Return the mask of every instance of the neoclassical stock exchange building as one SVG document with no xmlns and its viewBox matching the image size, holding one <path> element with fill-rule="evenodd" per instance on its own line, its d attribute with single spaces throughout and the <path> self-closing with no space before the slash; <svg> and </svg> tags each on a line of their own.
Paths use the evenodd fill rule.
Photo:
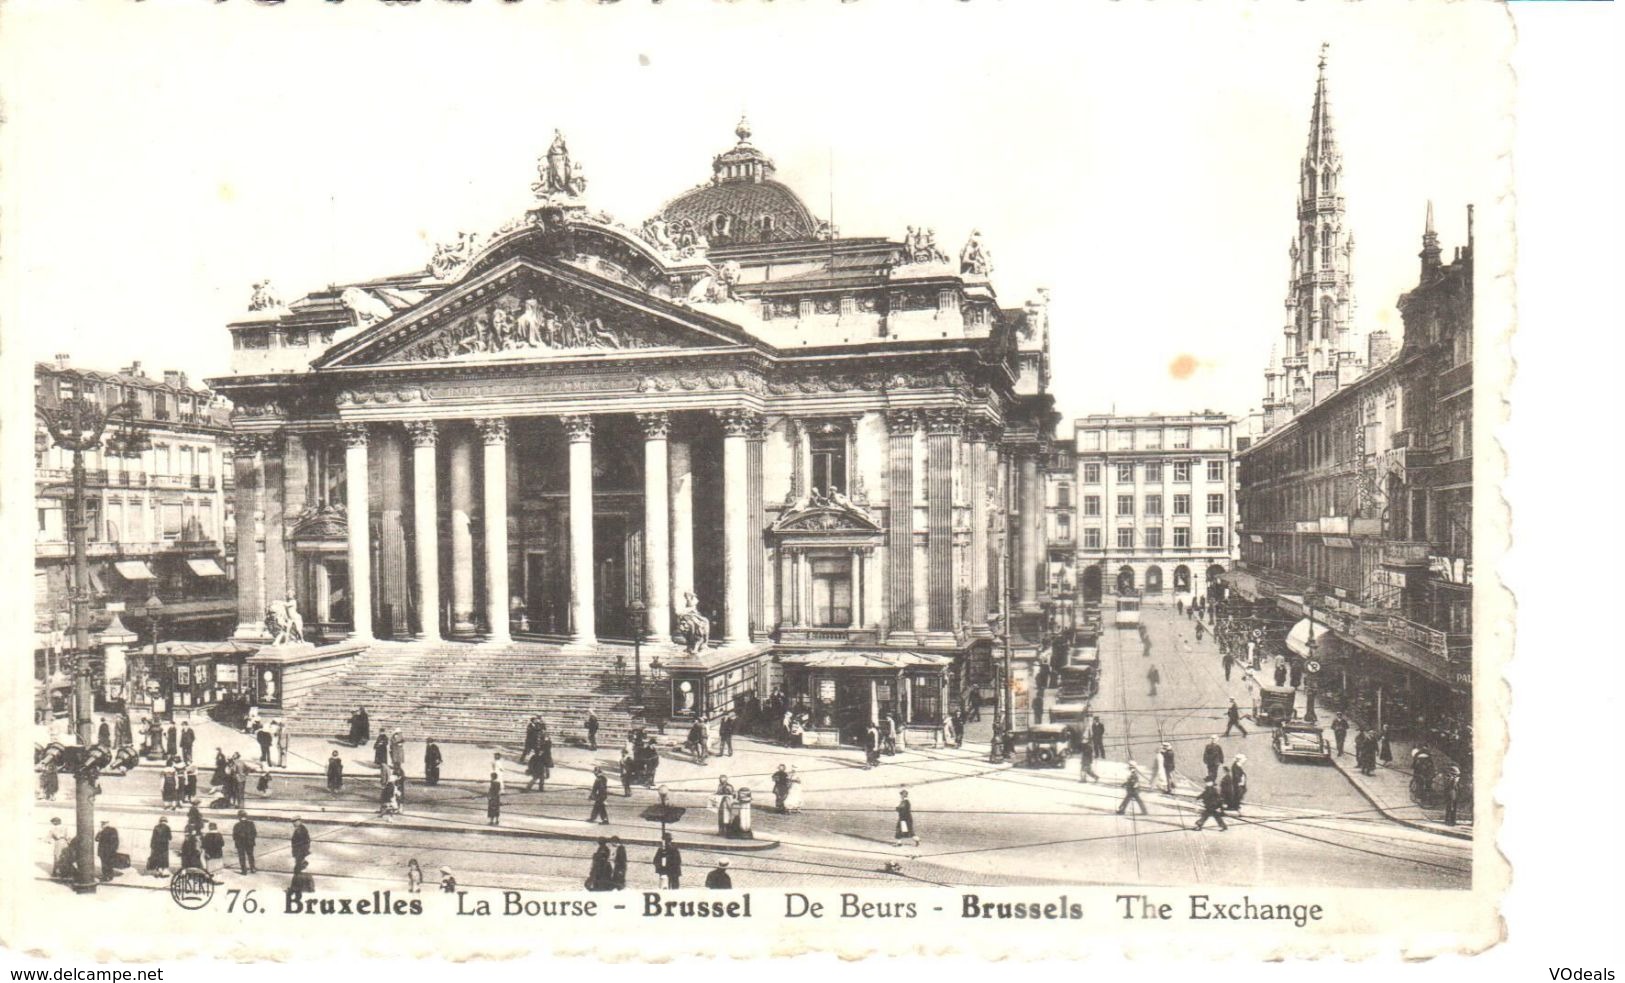
<svg viewBox="0 0 1625 983">
<path fill-rule="evenodd" d="M 976 234 L 951 258 L 923 228 L 896 239 L 839 236 L 782 183 L 741 120 L 735 146 L 713 159 L 711 180 L 671 199 L 656 216 L 631 228 L 586 204 L 583 172 L 560 135 L 539 161 L 535 207 L 497 230 L 437 247 L 425 270 L 313 292 L 284 305 L 262 282 L 233 333 L 232 375 L 212 382 L 234 402 L 239 637 L 264 640 L 266 613 L 292 601 L 316 646 L 268 645 L 249 661 L 256 700 L 287 713 L 297 732 L 336 731 L 355 706 L 425 737 L 502 740 L 520 732 L 529 713 L 569 718 L 592 706 L 613 732 L 634 715 L 716 718 L 746 696 L 782 691 L 811 710 L 813 742 L 844 741 L 875 713 L 895 715 L 926 738 L 957 699 L 994 687 L 989 619 L 1007 582 L 1018 612 L 1040 608 L 1045 554 L 1040 460 L 1056 422 L 1048 387 L 1048 316 L 1042 301 L 1004 309 L 991 286 L 989 253 Z M 701 617 L 709 640 L 690 643 Z"/>
</svg>

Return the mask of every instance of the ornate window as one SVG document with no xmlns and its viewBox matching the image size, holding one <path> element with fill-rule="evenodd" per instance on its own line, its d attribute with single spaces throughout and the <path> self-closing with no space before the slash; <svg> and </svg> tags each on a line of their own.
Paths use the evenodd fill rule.
<svg viewBox="0 0 1625 983">
<path fill-rule="evenodd" d="M 851 570 L 849 557 L 840 556 L 828 557 L 814 556 L 810 558 L 813 620 L 816 627 L 848 627 L 852 621 Z"/>
<path fill-rule="evenodd" d="M 847 447 L 848 435 L 833 424 L 826 424 L 813 431 L 810 435 L 811 467 L 810 486 L 827 494 L 832 490 L 846 494 L 848 487 Z"/>
</svg>

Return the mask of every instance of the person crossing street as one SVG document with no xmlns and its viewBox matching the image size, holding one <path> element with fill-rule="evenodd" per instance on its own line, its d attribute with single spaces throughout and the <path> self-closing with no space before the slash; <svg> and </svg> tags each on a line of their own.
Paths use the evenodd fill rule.
<svg viewBox="0 0 1625 983">
<path fill-rule="evenodd" d="M 1138 805 L 1141 815 L 1148 815 L 1148 810 L 1140 795 L 1140 772 L 1137 763 L 1129 761 L 1128 773 L 1122 786 L 1125 792 L 1124 797 L 1116 811 L 1118 815 L 1123 815 L 1131 802 Z"/>
<path fill-rule="evenodd" d="M 1232 698 L 1227 709 L 1227 725 L 1223 736 L 1229 737 L 1232 729 L 1239 730 L 1242 736 L 1246 737 L 1248 733 L 1241 724 L 1241 713 L 1236 700 Z"/>
<path fill-rule="evenodd" d="M 1223 815 L 1223 802 L 1221 794 L 1214 781 L 1210 779 L 1205 784 L 1199 799 L 1202 811 L 1194 826 L 1195 830 L 1201 830 L 1208 819 L 1213 818 L 1221 831 L 1228 831 Z"/>
</svg>

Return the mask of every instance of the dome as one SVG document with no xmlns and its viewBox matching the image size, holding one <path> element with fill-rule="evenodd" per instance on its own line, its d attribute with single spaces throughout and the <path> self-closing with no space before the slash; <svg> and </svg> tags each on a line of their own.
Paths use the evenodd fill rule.
<svg viewBox="0 0 1625 983">
<path fill-rule="evenodd" d="M 714 246 L 749 243 L 808 240 L 818 237 L 819 224 L 795 192 L 773 178 L 775 170 L 772 160 L 751 144 L 749 123 L 742 118 L 735 131 L 739 143 L 713 160 L 712 182 L 676 196 L 661 209 L 658 217 L 671 227 L 683 222 L 691 225 Z"/>
</svg>

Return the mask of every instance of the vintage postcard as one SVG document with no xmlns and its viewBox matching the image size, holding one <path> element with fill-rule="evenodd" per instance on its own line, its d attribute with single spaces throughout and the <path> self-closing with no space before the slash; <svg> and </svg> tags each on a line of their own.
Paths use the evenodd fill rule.
<svg viewBox="0 0 1625 983">
<path fill-rule="evenodd" d="M 1206 953 L 1260 957 L 1472 954 L 1497 944 L 1510 867 L 1496 845 L 1513 607 L 1495 572 L 1508 534 L 1496 437 L 1510 377 L 1512 27 L 1502 4 L 649 3 L 10 3 L 4 4 L 4 521 L 14 556 L 1 585 L 7 658 L 0 933 L 8 947 L 68 961 L 560 954 L 643 960 L 677 955 Z"/>
</svg>

